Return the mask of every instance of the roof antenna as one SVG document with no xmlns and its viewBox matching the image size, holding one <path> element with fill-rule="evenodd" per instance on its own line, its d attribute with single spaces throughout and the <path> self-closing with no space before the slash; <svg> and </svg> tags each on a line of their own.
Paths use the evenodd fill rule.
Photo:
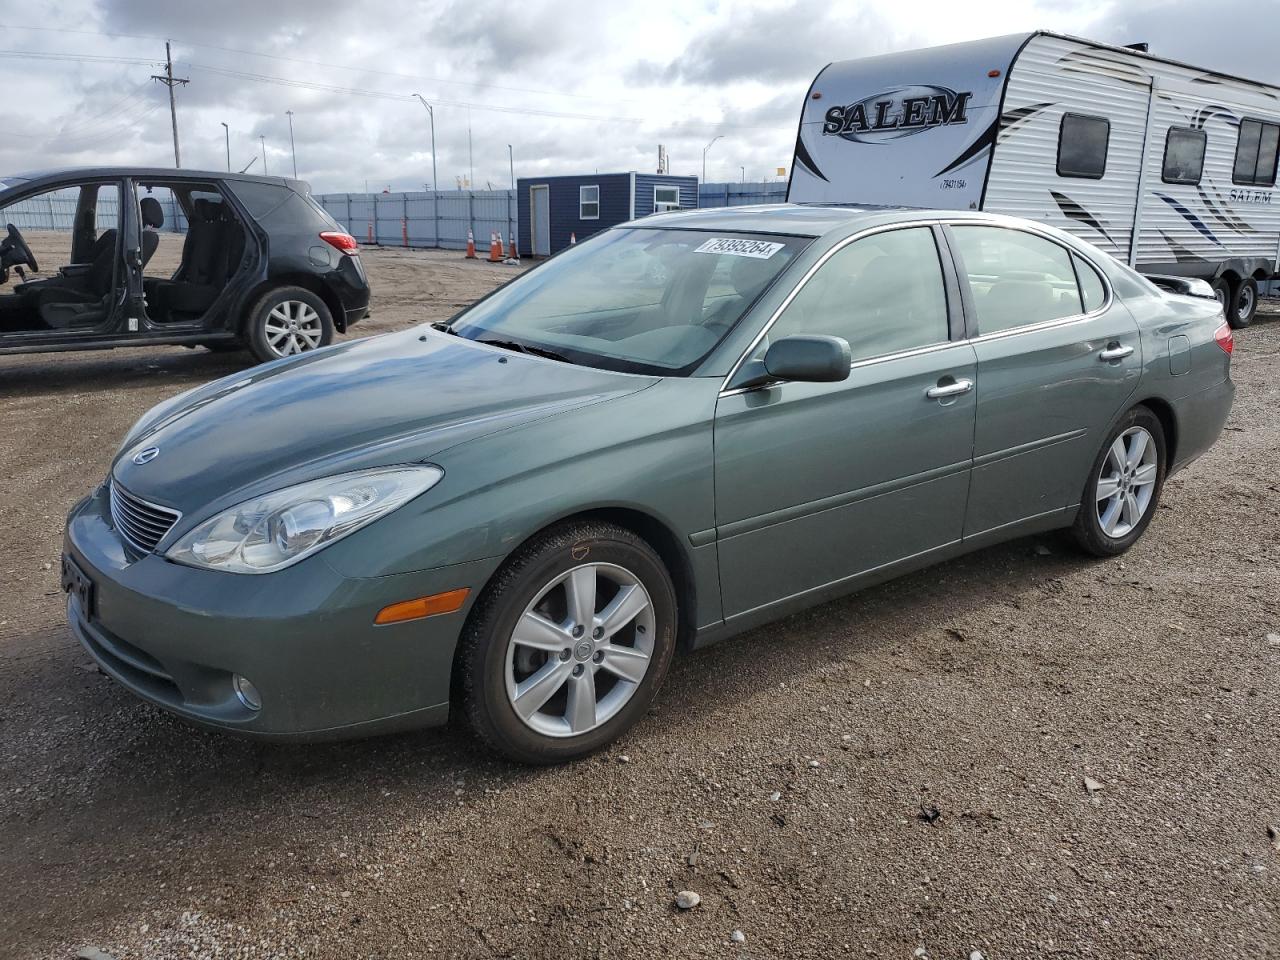
<svg viewBox="0 0 1280 960">
<path fill-rule="evenodd" d="M 1145 53 L 1149 52 L 1149 42 L 1138 42 L 1136 43 L 1126 44 L 1125 47 L 1139 52 Z"/>
</svg>

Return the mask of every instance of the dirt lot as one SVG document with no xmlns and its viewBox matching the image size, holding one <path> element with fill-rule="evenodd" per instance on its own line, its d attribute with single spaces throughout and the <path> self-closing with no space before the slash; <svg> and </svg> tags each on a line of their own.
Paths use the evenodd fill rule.
<svg viewBox="0 0 1280 960">
<path fill-rule="evenodd" d="M 141 703 L 99 674 L 67 633 L 56 568 L 64 511 L 102 476 L 116 443 L 132 420 L 158 400 L 246 365 L 246 358 L 172 348 L 0 359 L 0 917 L 0 957 L 65 957 L 90 944 L 120 959 L 208 957 L 896 957 L 1068 957 L 1251 958 L 1280 955 L 1280 852 L 1267 835 L 1280 821 L 1280 545 L 1279 322 L 1262 318 L 1236 341 L 1237 408 L 1214 451 L 1170 482 L 1153 529 L 1123 561 L 1085 562 L 1053 537 L 1012 542 L 793 618 L 676 662 L 653 716 L 607 754 L 566 768 L 528 771 L 486 758 L 463 733 L 446 730 L 333 746 L 262 746 L 195 730 Z M 464 263 L 457 255 L 374 251 L 365 254 L 376 292 L 375 315 L 357 335 L 444 316 L 510 274 L 509 268 Z M 672 897 L 686 888 L 702 895 L 700 907 L 678 914 Z"/>
</svg>

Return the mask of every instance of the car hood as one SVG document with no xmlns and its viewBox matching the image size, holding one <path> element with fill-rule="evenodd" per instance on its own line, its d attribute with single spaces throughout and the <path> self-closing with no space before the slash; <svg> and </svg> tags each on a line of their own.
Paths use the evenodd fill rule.
<svg viewBox="0 0 1280 960">
<path fill-rule="evenodd" d="M 418 330 L 361 340 L 268 365 L 208 384 L 174 400 L 121 449 L 111 470 L 116 481 L 137 496 L 201 515 L 259 494 L 310 479 L 375 466 L 426 460 L 448 447 L 518 425 L 635 392 L 657 381 L 653 378 L 616 373 L 519 354 L 430 330 Z M 154 447 L 159 451 L 148 462 L 134 462 L 138 452 Z"/>
</svg>

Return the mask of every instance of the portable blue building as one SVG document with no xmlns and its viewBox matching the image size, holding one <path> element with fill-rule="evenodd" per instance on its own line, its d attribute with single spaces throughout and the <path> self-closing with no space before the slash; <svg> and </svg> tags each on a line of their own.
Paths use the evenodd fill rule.
<svg viewBox="0 0 1280 960">
<path fill-rule="evenodd" d="M 521 256 L 548 256 L 568 246 L 572 234 L 580 241 L 598 231 L 657 211 L 680 208 L 696 208 L 698 204 L 698 181 L 696 177 L 629 173 L 521 178 L 517 180 L 518 222 L 518 245 Z"/>
</svg>

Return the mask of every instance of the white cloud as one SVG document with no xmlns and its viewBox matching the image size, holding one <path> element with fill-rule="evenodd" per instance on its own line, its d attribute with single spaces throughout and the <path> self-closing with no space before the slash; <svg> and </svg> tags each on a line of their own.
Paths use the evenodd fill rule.
<svg viewBox="0 0 1280 960">
<path fill-rule="evenodd" d="M 760 178 L 789 163 L 802 96 L 814 73 L 830 60 L 1045 27 L 1117 42 L 1150 40 L 1153 52 L 1280 82 L 1262 31 L 1224 31 L 1215 24 L 1246 21 L 1244 0 L 1224 0 L 1241 18 L 1185 0 L 1103 4 L 1017 0 L 968 7 L 960 18 L 951 2 L 922 0 L 909 6 L 884 0 L 837 6 L 821 0 L 795 0 L 791 3 L 541 0 L 519 3 L 461 0 L 376 6 L 340 0 L 223 0 L 215 4 L 175 4 L 168 0 L 68 0 L 39 17 L 40 32 L 6 27 L 4 48 L 42 55 L 69 54 L 153 61 L 137 63 L 3 59 L 7 95 L 0 109 L 0 172 L 84 163 L 170 164 L 172 147 L 165 88 L 147 79 L 163 56 L 163 37 L 173 37 L 178 72 L 193 82 L 177 92 L 185 166 L 221 168 L 225 162 L 222 121 L 232 129 L 232 164 L 241 168 L 266 145 L 269 173 L 290 170 L 287 110 L 293 109 L 299 173 L 321 191 L 420 187 L 431 175 L 427 114 L 415 100 L 371 98 L 295 85 L 315 83 L 403 97 L 418 91 L 435 103 L 440 184 L 450 187 L 474 165 L 476 186 L 508 183 L 507 144 L 513 144 L 517 174 L 652 168 L 659 143 L 667 145 L 674 172 L 699 173 L 703 146 L 716 135 L 724 136 L 708 154 L 708 179 Z M 230 73 L 279 78 L 274 83 Z"/>
</svg>

